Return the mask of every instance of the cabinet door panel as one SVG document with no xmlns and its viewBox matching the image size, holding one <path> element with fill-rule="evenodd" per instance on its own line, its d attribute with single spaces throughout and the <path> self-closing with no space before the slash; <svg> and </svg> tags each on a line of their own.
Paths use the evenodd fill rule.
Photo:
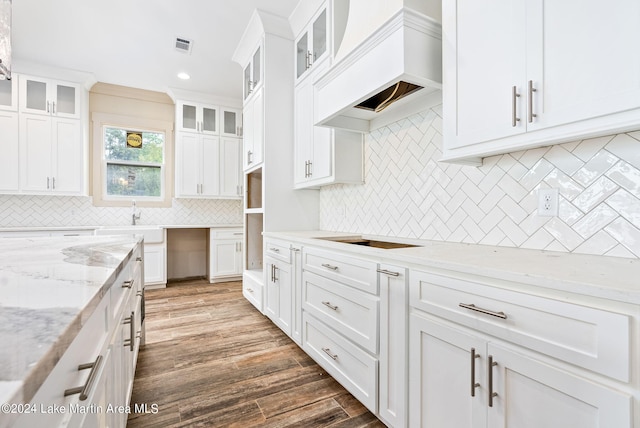
<svg viewBox="0 0 640 428">
<path fill-rule="evenodd" d="M 202 161 L 199 139 L 199 136 L 195 134 L 181 133 L 178 137 L 178 151 L 179 166 L 176 172 L 178 174 L 177 191 L 177 196 L 197 195 L 200 182 L 200 165 Z"/>
<path fill-rule="evenodd" d="M 294 132 L 295 152 L 294 179 L 296 184 L 303 183 L 308 180 L 308 163 L 312 158 L 313 154 L 311 150 L 313 146 L 313 88 L 311 79 L 306 79 L 295 88 L 294 98 L 295 102 L 295 113 Z"/>
<path fill-rule="evenodd" d="M 263 91 L 259 90 L 254 97 L 253 128 L 254 126 L 253 143 L 253 149 L 252 164 L 259 164 L 263 162 L 264 140 L 264 102 Z"/>
<path fill-rule="evenodd" d="M 454 148 L 525 132 L 523 78 L 525 72 L 524 5 L 523 1 L 501 0 L 490 0 L 479 2 L 475 0 L 457 0 L 457 2 L 445 2 L 443 6 L 444 34 L 444 67 L 458 72 L 444 73 L 444 87 L 447 94 L 445 101 L 445 125 L 450 131 L 446 133 L 456 137 L 447 141 L 447 146 Z M 513 126 L 513 86 L 521 96 L 516 98 L 516 115 L 521 119 Z"/>
<path fill-rule="evenodd" d="M 220 174 L 219 164 L 220 166 L 219 151 L 220 142 L 218 137 L 211 137 L 203 136 L 202 141 L 201 166 L 202 164 L 201 181 L 201 195 L 211 196 L 219 194 L 220 182 L 219 178 Z"/>
<path fill-rule="evenodd" d="M 240 140 L 236 138 L 222 138 L 220 141 L 220 193 L 221 196 L 240 196 L 239 192 L 240 174 L 240 158 Z"/>
<path fill-rule="evenodd" d="M 46 116 L 28 115 L 24 114 L 20 119 L 21 173 L 22 189 L 29 191 L 46 191 L 50 187 L 51 181 L 51 166 L 52 148 L 51 119 Z"/>
<path fill-rule="evenodd" d="M 424 318 L 413 313 L 410 317 L 409 338 L 410 345 L 409 374 L 409 396 L 410 420 L 409 427 L 438 428 L 447 427 L 466 428 L 486 428 L 486 382 L 483 368 L 486 364 L 485 342 L 471 335 L 466 334 L 459 330 Z M 475 359 L 475 376 L 474 383 L 480 384 L 475 390 L 475 396 L 471 395 L 472 374 L 471 369 L 471 348 L 481 355 Z"/>
<path fill-rule="evenodd" d="M 629 48 L 629 41 L 640 41 L 640 2 L 624 0 L 613 0 L 604 7 L 598 0 L 562 1 L 536 0 L 533 7 L 527 9 L 527 45 L 528 65 L 527 80 L 532 80 L 537 91 L 533 93 L 533 111 L 538 115 L 529 126 L 529 130 L 543 128 L 640 107 L 640 50 Z M 595 27 L 603 30 L 594 31 Z"/>
<path fill-rule="evenodd" d="M 52 172 L 53 179 L 52 186 L 52 190 L 63 192 L 78 193 L 82 191 L 82 173 L 83 155 L 81 139 L 81 126 L 78 120 L 71 119 L 67 120 L 61 119 L 53 119 L 54 146 L 52 162 L 53 167 Z"/>
<path fill-rule="evenodd" d="M 493 407 L 489 407 L 488 422 L 491 428 L 598 428 L 605 427 L 632 428 L 632 397 L 593 382 L 587 379 L 575 376 L 494 344 L 490 343 L 487 351 L 497 365 L 492 368 L 494 390 L 497 394 L 493 402 Z"/>
<path fill-rule="evenodd" d="M 17 191 L 19 188 L 19 169 L 18 160 L 20 159 L 19 152 L 19 130 L 18 114 L 13 112 L 0 111 L 0 129 L 3 133 L 0 137 L 0 191 Z"/>
</svg>

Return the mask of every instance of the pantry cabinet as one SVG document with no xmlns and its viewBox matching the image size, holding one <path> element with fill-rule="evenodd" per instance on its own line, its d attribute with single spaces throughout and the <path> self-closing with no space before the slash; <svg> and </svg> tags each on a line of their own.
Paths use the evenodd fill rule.
<svg viewBox="0 0 640 428">
<path fill-rule="evenodd" d="M 629 0 L 617 0 L 605 9 L 596 0 L 557 2 L 542 0 L 487 0 L 481 1 L 458 0 L 443 3 L 444 116 L 444 160 L 476 160 L 484 156 L 624 130 L 636 129 L 640 122 L 640 83 L 634 70 L 640 69 L 640 54 L 633 47 L 633 41 L 640 39 L 640 30 L 636 24 L 640 16 L 640 4 Z"/>
</svg>

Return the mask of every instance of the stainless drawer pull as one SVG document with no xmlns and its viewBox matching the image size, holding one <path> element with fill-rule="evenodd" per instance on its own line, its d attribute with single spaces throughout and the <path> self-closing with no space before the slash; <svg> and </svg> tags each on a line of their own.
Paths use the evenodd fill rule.
<svg viewBox="0 0 640 428">
<path fill-rule="evenodd" d="M 395 272 L 383 269 L 378 269 L 377 272 L 380 273 L 390 276 L 398 277 L 400 274 L 399 272 Z"/>
<path fill-rule="evenodd" d="M 468 304 L 460 303 L 459 306 L 463 308 L 468 309 L 496 317 L 503 319 L 507 319 L 507 315 L 503 312 L 497 312 L 477 307 L 473 304 Z"/>
<path fill-rule="evenodd" d="M 71 388 L 64 391 L 64 396 L 74 395 L 79 393 L 80 394 L 79 398 L 81 402 L 88 398 L 89 392 L 94 382 L 103 357 L 100 354 L 93 363 L 88 363 L 79 365 L 77 370 L 84 370 L 90 368 L 92 369 L 84 385 L 80 387 Z"/>
<path fill-rule="evenodd" d="M 142 257 L 138 256 L 137 258 L 136 256 L 136 261 L 141 262 L 143 260 Z"/>
<path fill-rule="evenodd" d="M 329 348 L 321 348 L 328 356 L 334 360 L 336 360 L 338 359 L 338 355 L 336 354 L 332 354 Z"/>
<path fill-rule="evenodd" d="M 538 91 L 533 87 L 533 81 L 529 79 L 528 86 L 529 95 L 528 102 L 528 122 L 532 124 L 534 118 L 538 116 L 533 112 L 533 92 L 534 92 Z"/>
<path fill-rule="evenodd" d="M 512 127 L 516 127 L 517 122 L 521 120 L 517 116 L 517 106 L 516 99 L 521 96 L 517 92 L 516 86 L 512 86 Z"/>
<path fill-rule="evenodd" d="M 476 366 L 475 361 L 476 358 L 480 358 L 480 355 L 475 352 L 475 348 L 471 348 L 471 396 L 475 398 L 475 389 L 481 385 L 475 381 L 476 376 L 475 373 L 476 372 L 475 367 Z"/>
<path fill-rule="evenodd" d="M 124 346 L 129 346 L 131 352 L 132 351 L 134 350 L 135 334 L 135 315 L 133 311 L 132 310 L 130 317 L 126 317 L 123 322 L 123 324 L 129 324 L 130 326 L 130 339 L 122 341 Z"/>
<path fill-rule="evenodd" d="M 253 294 L 254 292 L 254 290 L 250 288 L 247 288 L 247 291 Z"/>
<path fill-rule="evenodd" d="M 326 268 L 331 270 L 336 271 L 338 270 L 338 267 L 337 266 L 333 266 L 329 264 L 322 264 L 322 266 Z"/>
<path fill-rule="evenodd" d="M 134 283 L 134 282 L 133 278 L 132 280 L 128 280 L 123 282 L 122 287 L 123 288 L 127 288 L 131 289 Z"/>
<path fill-rule="evenodd" d="M 270 248 L 269 249 L 269 250 L 274 252 L 278 253 L 281 251 L 277 248 L 272 248 L 274 247 Z"/>
<path fill-rule="evenodd" d="M 493 361 L 493 356 L 489 354 L 488 359 L 488 406 L 493 408 L 493 401 L 494 397 L 498 396 L 498 393 L 493 391 L 493 367 L 498 365 L 498 363 Z"/>
<path fill-rule="evenodd" d="M 328 301 L 324 301 L 321 303 L 332 310 L 336 311 L 338 310 L 338 306 L 333 305 Z"/>
</svg>

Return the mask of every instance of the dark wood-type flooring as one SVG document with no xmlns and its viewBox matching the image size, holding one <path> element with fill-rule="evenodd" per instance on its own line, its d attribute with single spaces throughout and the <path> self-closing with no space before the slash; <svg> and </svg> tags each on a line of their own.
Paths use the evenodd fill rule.
<svg viewBox="0 0 640 428">
<path fill-rule="evenodd" d="M 157 405 L 158 412 L 130 414 L 127 427 L 291 427 L 385 427 L 382 423 L 321 368 L 266 317 L 262 315 L 242 297 L 241 282 L 211 284 L 202 280 L 170 284 L 164 289 L 146 290 L 146 345 L 140 350 L 133 390 L 131 404 Z"/>
</svg>

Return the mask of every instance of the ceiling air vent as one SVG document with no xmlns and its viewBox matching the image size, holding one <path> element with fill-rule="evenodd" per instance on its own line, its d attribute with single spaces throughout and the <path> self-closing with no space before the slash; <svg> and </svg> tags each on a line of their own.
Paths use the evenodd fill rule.
<svg viewBox="0 0 640 428">
<path fill-rule="evenodd" d="M 185 38 L 177 37 L 176 36 L 175 46 L 176 50 L 180 52 L 187 53 L 191 53 L 192 45 L 193 41 Z"/>
</svg>

